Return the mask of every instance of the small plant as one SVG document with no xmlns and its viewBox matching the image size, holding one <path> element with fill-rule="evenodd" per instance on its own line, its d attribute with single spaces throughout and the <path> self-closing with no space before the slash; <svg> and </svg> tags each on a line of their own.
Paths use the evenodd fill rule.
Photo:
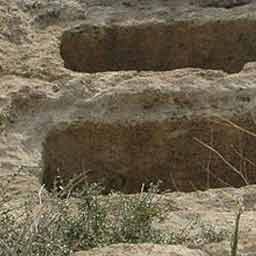
<svg viewBox="0 0 256 256">
<path fill-rule="evenodd" d="M 158 193 L 158 187 L 151 184 L 148 193 L 141 193 L 131 197 L 127 197 L 120 195 L 118 216 L 116 220 L 117 224 L 114 230 L 115 240 L 118 240 L 120 242 L 137 243 L 146 242 L 151 241 L 154 235 L 154 231 L 151 224 L 153 219 L 159 216 L 160 212 L 158 208 L 155 205 L 154 201 L 154 196 L 157 191 Z"/>
<path fill-rule="evenodd" d="M 7 114 L 9 113 L 4 112 L 0 112 L 0 133 L 4 131 L 4 130 L 8 124 L 9 123 L 11 122 L 11 119 L 9 115 Z"/>
<path fill-rule="evenodd" d="M 85 183 L 83 186 L 83 190 L 79 192 L 79 197 L 76 203 L 76 213 L 71 215 L 66 212 L 62 216 L 63 232 L 65 243 L 74 251 L 83 249 L 84 250 L 103 245 L 109 244 L 110 229 L 110 225 L 107 219 L 107 208 L 103 206 L 99 198 L 103 188 L 99 185 L 95 183 L 91 184 Z"/>
<path fill-rule="evenodd" d="M 53 256 L 62 255 L 66 256 L 70 255 L 71 251 L 65 244 L 61 229 L 61 219 L 62 215 L 60 211 L 60 204 L 53 199 L 47 197 L 45 202 L 41 202 L 39 203 L 32 196 L 27 198 L 26 202 L 25 202 L 17 208 L 11 208 L 6 200 L 1 201 L 6 203 L 0 206 L 0 256 L 7 256 L 48 255 Z"/>
</svg>

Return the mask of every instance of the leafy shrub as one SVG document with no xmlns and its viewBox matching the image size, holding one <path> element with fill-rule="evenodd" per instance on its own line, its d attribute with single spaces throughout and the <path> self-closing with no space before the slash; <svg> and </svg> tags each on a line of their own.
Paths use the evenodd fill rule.
<svg viewBox="0 0 256 256">
<path fill-rule="evenodd" d="M 42 187 L 38 193 L 38 196 L 32 195 L 21 205 L 17 208 L 12 207 L 11 200 L 8 196 L 4 188 L 0 194 L 0 256 L 27 256 L 31 255 L 46 256 L 55 256 L 59 255 L 68 256 L 74 251 L 85 250 L 92 248 L 120 242 L 133 243 L 151 242 L 158 243 L 174 243 L 174 236 L 167 234 L 162 234 L 152 227 L 152 222 L 160 216 L 160 211 L 155 202 L 155 194 L 157 191 L 157 186 L 151 185 L 148 192 L 130 196 L 119 194 L 108 196 L 101 196 L 103 188 L 97 184 L 89 184 L 85 182 L 81 190 L 76 190 L 74 185 L 78 179 L 74 180 L 64 188 L 61 184 L 51 193 L 46 192 Z M 112 198 L 115 198 L 114 203 Z"/>
</svg>

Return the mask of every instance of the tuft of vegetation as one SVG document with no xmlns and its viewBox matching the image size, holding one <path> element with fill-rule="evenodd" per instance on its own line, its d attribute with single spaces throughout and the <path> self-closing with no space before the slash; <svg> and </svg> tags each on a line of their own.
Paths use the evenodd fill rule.
<svg viewBox="0 0 256 256">
<path fill-rule="evenodd" d="M 104 187 L 95 183 L 89 184 L 84 177 L 78 176 L 65 185 L 60 178 L 56 180 L 53 191 L 49 194 L 42 185 L 37 194 L 30 195 L 22 202 L 13 201 L 13 197 L 8 193 L 12 186 L 13 177 L 5 181 L 4 185 L 0 185 L 0 256 L 70 256 L 74 252 L 117 243 L 127 243 L 184 244 L 192 248 L 199 248 L 202 244 L 221 241 L 228 235 L 212 226 L 206 225 L 196 218 L 179 234 L 156 229 L 156 224 L 162 220 L 164 212 L 160 209 L 159 198 L 159 184 L 150 184 L 146 193 L 142 190 L 139 194 L 129 195 L 119 193 L 103 196 Z M 231 247 L 231 256 L 237 256 L 238 229 L 241 210 L 237 216 L 235 229 Z M 83 185 L 77 188 L 81 181 Z M 199 233 L 193 232 L 199 229 Z"/>
<path fill-rule="evenodd" d="M 141 243 L 145 242 L 160 243 L 175 243 L 175 236 L 172 234 L 163 234 L 159 231 L 153 228 L 152 223 L 160 218 L 160 210 L 157 205 L 155 197 L 158 188 L 152 184 L 147 193 L 141 193 L 132 196 L 120 194 L 116 194 L 111 196 L 102 196 L 103 187 L 97 184 L 89 184 L 85 182 L 81 190 L 76 190 L 74 185 L 81 177 L 74 180 L 64 187 L 60 184 L 54 189 L 52 193 L 45 191 L 43 185 L 37 195 L 31 195 L 22 203 L 18 205 L 12 203 L 12 199 L 9 197 L 7 187 L 11 181 L 6 183 L 6 185 L 0 188 L 0 256 L 60 256 L 58 255 L 69 256 L 74 252 L 121 242 L 130 243 Z"/>
<path fill-rule="evenodd" d="M 3 132 L 7 125 L 12 122 L 10 115 L 6 112 L 2 111 L 1 113 L 0 111 L 0 133 Z"/>
</svg>

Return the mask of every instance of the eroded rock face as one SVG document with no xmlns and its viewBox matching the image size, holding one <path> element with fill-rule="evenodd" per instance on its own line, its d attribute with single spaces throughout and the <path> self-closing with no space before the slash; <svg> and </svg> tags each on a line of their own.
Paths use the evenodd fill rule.
<svg viewBox="0 0 256 256">
<path fill-rule="evenodd" d="M 107 191 L 114 189 L 129 193 L 140 191 L 141 185 L 148 182 L 162 180 L 162 189 L 189 191 L 211 187 L 232 186 L 240 186 L 256 182 L 255 167 L 245 159 L 255 159 L 256 155 L 254 150 L 255 138 L 231 126 L 226 122 L 215 117 L 220 116 L 232 121 L 246 129 L 253 131 L 255 126 L 253 119 L 256 92 L 254 86 L 249 84 L 245 75 L 243 84 L 247 84 L 244 88 L 236 84 L 236 78 L 222 78 L 224 73 L 218 72 L 200 73 L 200 70 L 190 70 L 191 74 L 195 72 L 194 80 L 179 72 L 147 74 L 143 77 L 126 81 L 119 86 L 105 91 L 86 102 L 79 104 L 79 109 L 74 113 L 78 119 L 73 122 L 61 123 L 50 130 L 44 143 L 43 158 L 44 168 L 43 181 L 50 189 L 57 175 L 67 179 L 84 171 L 88 171 L 88 179 L 92 181 L 103 181 Z M 211 151 L 204 145 L 200 141 L 214 148 L 220 155 Z M 212 82 L 212 76 L 219 77 L 216 81 Z M 232 169 L 227 163 L 231 163 L 237 170 Z M 223 161 L 223 156 L 227 162 Z"/>
<path fill-rule="evenodd" d="M 65 67 L 75 71 L 86 72 L 96 72 L 126 70 L 149 70 L 158 71 L 169 70 L 186 67 L 191 67 L 213 69 L 220 69 L 232 73 L 240 71 L 245 63 L 256 59 L 255 45 L 256 39 L 254 29 L 256 24 L 255 11 L 239 9 L 235 11 L 224 11 L 224 10 L 209 12 L 195 9 L 187 11 L 187 14 L 175 13 L 172 8 L 167 7 L 164 15 L 158 13 L 150 20 L 139 20 L 136 16 L 132 21 L 124 15 L 124 18 L 120 18 L 120 14 L 113 15 L 98 22 L 89 19 L 86 23 L 64 32 L 61 41 L 61 54 L 64 61 Z"/>
<path fill-rule="evenodd" d="M 255 146 L 254 138 L 225 125 L 223 121 L 216 123 L 216 113 L 254 132 L 256 68 L 256 63 L 247 64 L 241 73 L 230 75 L 214 71 L 183 69 L 171 72 L 114 72 L 91 74 L 76 73 L 64 68 L 59 52 L 60 38 L 64 29 L 85 19 L 86 23 L 63 34 L 62 51 L 66 67 L 87 72 L 126 69 L 165 70 L 188 65 L 223 69 L 229 72 L 240 70 L 244 62 L 254 60 L 255 1 L 240 0 L 195 0 L 193 5 L 186 4 L 191 0 L 153 0 L 149 1 L 133 0 L 77 0 L 49 1 L 27 0 L 0 0 L 0 18 L 1 22 L 0 47 L 0 164 L 1 186 L 6 186 L 9 175 L 21 169 L 22 177 L 12 177 L 9 195 L 12 200 L 11 207 L 16 209 L 33 194 L 38 205 L 38 195 L 42 188 L 37 179 L 41 172 L 40 163 L 42 150 L 44 163 L 43 179 L 49 189 L 58 173 L 67 179 L 84 168 L 90 167 L 89 178 L 94 181 L 104 178 L 108 191 L 112 188 L 127 192 L 138 191 L 141 183 L 153 179 L 163 178 L 163 188 L 183 190 L 187 191 L 210 186 L 243 185 L 243 180 L 230 169 L 217 155 L 195 141 L 193 136 L 214 147 L 251 182 L 255 182 Z M 241 255 L 254 255 L 256 250 L 255 242 L 256 232 L 255 228 L 256 190 L 254 185 L 238 189 L 226 188 L 204 192 L 163 194 L 157 198 L 166 214 L 164 221 L 158 224 L 158 229 L 185 235 L 181 246 L 121 245 L 84 252 L 79 255 L 129 254 L 146 255 L 209 255 L 221 256 L 230 254 L 230 238 L 233 231 L 238 198 L 242 197 L 245 210 L 241 218 L 238 249 Z M 109 49 L 108 53 L 121 55 L 111 61 L 104 47 L 113 46 L 111 40 L 124 48 Z M 178 53 L 170 56 L 168 47 Z M 81 51 L 77 56 L 73 47 Z M 96 48 L 91 36 L 95 36 Z M 74 42 L 68 37 L 72 34 Z M 99 39 L 107 40 L 101 43 Z M 198 248 L 193 250 L 186 247 Z"/>
<path fill-rule="evenodd" d="M 176 186 L 167 173 L 171 173 L 178 181 L 178 189 L 191 190 L 190 178 L 203 177 L 195 183 L 199 188 L 208 178 L 204 176 L 210 151 L 196 143 L 192 137 L 200 135 L 202 140 L 209 143 L 211 138 L 209 127 L 213 127 L 216 144 L 221 141 L 220 149 L 225 157 L 231 153 L 224 144 L 224 137 L 227 144 L 238 143 L 239 132 L 224 131 L 223 127 L 211 120 L 216 112 L 236 122 L 246 128 L 255 129 L 249 113 L 254 113 L 254 98 L 255 68 L 247 66 L 248 73 L 242 72 L 233 76 L 228 76 L 222 72 L 214 72 L 188 69 L 171 72 L 115 72 L 91 74 L 84 74 L 73 72 L 64 68 L 59 51 L 59 36 L 71 20 L 75 23 L 86 17 L 85 23 L 65 33 L 63 39 L 67 37 L 67 44 L 62 43 L 62 49 L 78 58 L 81 65 L 86 61 L 82 54 L 75 56 L 74 48 L 67 45 L 72 41 L 69 35 L 74 36 L 75 47 L 77 52 L 83 44 L 83 35 L 89 40 L 91 34 L 95 35 L 96 46 L 104 50 L 96 55 L 91 40 L 88 44 L 92 58 L 90 65 L 91 72 L 95 71 L 99 62 L 101 70 L 108 70 L 109 64 L 118 68 L 159 69 L 182 67 L 184 63 L 196 66 L 240 70 L 244 62 L 249 60 L 254 53 L 254 28 L 255 7 L 253 3 L 232 9 L 214 8 L 202 8 L 195 5 L 189 5 L 187 0 L 181 1 L 119 1 L 82 1 L 69 0 L 62 3 L 54 1 L 49 5 L 35 1 L 13 1 L 0 1 L 4 32 L 1 38 L 1 110 L 11 116 L 9 124 L 4 124 L 4 133 L 1 137 L 2 152 L 0 157 L 1 173 L 8 173 L 18 169 L 23 165 L 40 165 L 41 151 L 41 144 L 47 134 L 50 139 L 45 141 L 45 145 L 51 145 L 52 151 L 57 152 L 60 146 L 54 143 L 51 134 L 68 137 L 74 123 L 79 132 L 86 137 L 90 129 L 101 134 L 109 131 L 109 136 L 100 135 L 104 144 L 98 139 L 83 146 L 83 150 L 93 155 L 100 153 L 90 164 L 89 157 L 85 158 L 87 165 L 94 169 L 96 177 L 113 176 L 115 187 L 123 187 L 124 191 L 133 191 L 130 185 L 134 183 L 134 190 L 150 178 L 166 180 L 165 187 L 172 189 Z M 117 52 L 121 59 L 102 58 L 109 43 L 108 38 L 124 46 L 122 51 L 119 47 L 110 50 L 111 54 Z M 76 166 L 73 157 L 79 148 L 75 143 L 73 154 L 71 148 L 68 154 L 72 157 L 68 165 L 69 171 L 63 169 L 63 174 L 68 176 Z M 220 172 L 227 173 L 217 159 L 211 163 Z M 45 183 L 50 184 L 55 174 L 52 168 L 49 172 Z M 229 159 L 238 167 L 239 158 L 232 155 Z M 198 158 L 197 163 L 184 162 L 194 157 L 192 150 Z M 171 58 L 166 53 L 172 49 L 178 52 Z M 223 186 L 211 177 L 209 184 Z M 237 180 L 231 175 L 229 181 L 238 186 Z M 242 134 L 242 140 L 249 140 L 248 147 L 249 152 L 251 140 Z M 135 172 L 134 167 L 141 175 L 133 181 Z M 140 140 L 131 147 L 129 141 L 136 141 L 136 137 Z M 115 158 L 112 154 L 111 147 L 118 152 Z M 152 160 L 152 155 L 156 156 L 162 161 Z M 121 166 L 120 161 L 125 167 L 121 171 L 117 171 Z M 80 137 L 76 135 L 73 140 L 79 141 Z M 182 178 L 189 184 L 183 186 Z M 52 158 L 45 156 L 49 164 Z M 168 44 L 166 38 L 170 41 L 176 43 Z M 175 171 L 175 163 L 180 171 Z M 158 129 L 161 135 L 155 135 Z M 190 152 L 187 145 L 192 145 Z M 100 43 L 101 37 L 105 42 Z M 104 152 L 97 149 L 104 148 Z M 142 148 L 142 155 L 138 148 Z M 127 169 L 128 164 L 133 167 Z M 247 168 L 251 172 L 251 165 Z M 229 133 L 230 139 L 226 138 Z"/>
</svg>

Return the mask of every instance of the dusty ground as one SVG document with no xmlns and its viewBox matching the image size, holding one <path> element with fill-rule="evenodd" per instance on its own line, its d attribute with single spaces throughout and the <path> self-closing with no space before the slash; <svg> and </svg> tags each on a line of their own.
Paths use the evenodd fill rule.
<svg viewBox="0 0 256 256">
<path fill-rule="evenodd" d="M 199 138 L 210 144 L 209 128 L 204 121 L 217 115 L 233 120 L 251 131 L 255 130 L 254 123 L 256 98 L 255 75 L 256 66 L 255 43 L 253 30 L 256 20 L 256 1 L 207 1 L 207 7 L 200 1 L 127 1 L 67 0 L 63 1 L 51 0 L 44 1 L 36 0 L 0 0 L 0 123 L 1 127 L 0 148 L 0 174 L 5 181 L 5 176 L 19 170 L 24 174 L 22 178 L 15 181 L 12 189 L 14 200 L 22 199 L 23 194 L 38 191 L 42 175 L 48 183 L 54 176 L 54 170 L 45 168 L 54 162 L 62 165 L 72 167 L 86 157 L 75 158 L 80 147 L 76 142 L 71 148 L 69 141 L 74 141 L 72 135 L 79 141 L 88 135 L 86 122 L 93 123 L 99 126 L 92 131 L 91 141 L 83 146 L 83 151 L 94 155 L 105 145 L 106 149 L 95 158 L 97 170 L 107 176 L 112 172 L 128 179 L 127 192 L 133 192 L 132 185 L 138 173 L 138 187 L 142 177 L 166 177 L 167 162 L 171 160 L 172 172 L 176 178 L 172 186 L 182 190 L 188 185 L 190 180 L 200 181 L 195 188 L 208 181 L 204 170 L 216 170 L 222 179 L 227 178 L 219 187 L 232 183 L 239 186 L 255 182 L 255 168 L 253 164 L 255 157 L 253 135 L 247 137 L 236 130 L 225 133 L 222 128 L 214 127 L 217 140 L 210 145 L 221 145 L 219 149 L 240 172 L 239 176 L 230 175 L 230 170 L 217 156 L 191 145 L 191 136 L 203 135 Z M 160 60 L 156 58 L 161 50 L 162 33 L 154 43 L 149 40 L 155 38 L 157 29 L 143 31 L 149 50 L 143 55 L 141 51 L 144 47 L 143 40 L 134 44 L 129 33 L 121 33 L 127 40 L 121 39 L 117 42 L 131 42 L 130 47 L 141 45 L 138 49 L 129 53 L 144 57 L 143 61 L 130 57 L 128 66 L 115 66 L 114 70 L 104 63 L 105 50 L 101 52 L 101 44 L 90 60 L 90 65 L 96 66 L 102 62 L 106 72 L 79 73 L 69 70 L 62 57 L 60 48 L 63 43 L 63 32 L 67 33 L 74 32 L 82 49 L 67 48 L 68 56 L 74 57 L 77 65 L 86 66 L 85 56 L 76 54 L 85 50 L 92 51 L 76 33 L 85 29 L 88 24 L 95 25 L 104 35 L 104 23 L 128 26 L 167 24 L 183 24 L 179 29 L 180 33 L 168 36 L 168 40 L 175 38 L 175 50 L 182 42 L 180 54 L 167 55 L 169 44 L 165 42 L 165 47 Z M 205 225 L 223 228 L 230 233 L 234 219 L 235 206 L 234 197 L 243 197 L 245 201 L 245 212 L 242 217 L 241 232 L 241 255 L 255 255 L 255 210 L 254 203 L 255 186 L 249 186 L 241 189 L 223 189 L 185 194 L 165 194 L 164 199 L 177 206 L 177 210 L 166 217 L 161 228 L 177 229 L 198 218 Z M 216 244 L 212 244 L 202 238 L 199 248 L 201 255 L 223 255 L 228 249 L 228 238 Z M 191 34 L 184 34 L 184 24 L 192 20 L 197 28 L 202 25 L 202 33 L 197 31 L 200 41 L 193 41 L 194 48 L 190 48 Z M 67 144 L 47 144 L 47 139 L 63 128 Z M 42 154 L 44 145 L 51 147 L 45 153 L 47 161 L 43 163 Z M 144 134 L 143 126 L 146 122 L 154 123 Z M 166 139 L 166 127 L 174 130 L 171 137 Z M 164 69 L 160 67 L 165 56 L 170 58 Z M 146 64 L 159 61 L 159 65 L 143 68 Z M 192 231 L 189 242 L 184 247 L 190 247 L 194 240 Z M 121 124 L 129 130 L 115 128 L 115 122 Z M 76 138 L 76 127 L 72 128 L 76 123 L 81 131 Z M 116 141 L 109 135 L 117 134 L 121 139 Z M 208 185 L 217 186 L 213 177 Z M 225 53 L 226 59 L 222 59 L 218 53 Z M 152 164 L 152 158 L 163 165 Z M 144 137 L 145 133 L 150 138 L 154 137 L 153 142 Z M 226 24 L 224 33 L 221 26 L 215 24 Z M 135 164 L 136 170 L 131 171 L 131 163 Z M 103 130 L 106 123 L 110 125 L 110 129 Z M 111 40 L 120 34 L 113 32 Z M 142 143 L 132 143 L 137 137 Z M 204 68 L 223 69 L 218 71 L 208 70 Z M 200 231 L 202 227 L 195 227 L 195 233 Z M 151 47 L 158 45 L 157 53 L 152 52 L 156 47 Z M 98 138 L 106 139 L 106 143 L 102 143 Z M 143 170 L 143 166 L 147 166 L 151 171 Z M 146 153 L 140 154 L 140 146 Z M 156 134 L 151 130 L 164 131 Z M 59 141 L 64 142 L 61 132 Z M 172 64 L 173 59 L 177 60 L 177 65 Z M 183 255 L 192 255 L 189 250 Z M 105 46 L 111 49 L 111 42 Z M 210 33 L 215 33 L 213 41 Z M 94 130 L 102 134 L 96 136 Z M 127 58 L 122 56 L 120 63 Z M 171 71 L 172 68 L 185 68 Z M 69 156 L 61 159 L 64 153 Z M 210 43 L 212 48 L 204 47 Z M 163 151 L 158 156 L 159 148 Z M 175 252 L 176 248 L 167 250 Z M 108 137 L 103 135 L 108 131 Z M 235 145 L 233 139 L 238 140 Z M 50 142 L 55 142 L 55 137 Z M 233 198 L 228 200 L 226 196 Z"/>
</svg>

